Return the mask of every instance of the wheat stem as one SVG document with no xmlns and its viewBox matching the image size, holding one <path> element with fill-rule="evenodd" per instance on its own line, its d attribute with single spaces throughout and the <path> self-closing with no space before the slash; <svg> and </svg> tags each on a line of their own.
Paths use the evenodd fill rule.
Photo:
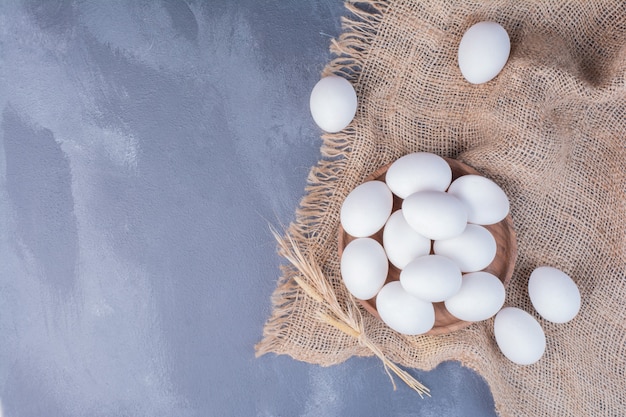
<svg viewBox="0 0 626 417">
<path fill-rule="evenodd" d="M 298 272 L 292 275 L 294 280 L 307 295 L 316 301 L 330 313 L 322 311 L 318 312 L 318 319 L 334 327 L 357 340 L 366 347 L 382 361 L 386 372 L 389 376 L 395 391 L 396 387 L 392 372 L 396 375 L 423 398 L 424 395 L 430 396 L 429 389 L 418 381 L 407 372 L 388 359 L 379 347 L 366 337 L 360 312 L 356 316 L 353 312 L 345 310 L 340 304 L 332 287 L 324 275 L 320 267 L 311 254 L 307 257 L 302 252 L 292 236 L 288 234 L 284 237 L 280 236 L 275 229 L 271 228 L 271 231 L 278 243 L 280 254 L 287 259 Z M 354 300 L 350 299 L 354 308 L 358 309 Z"/>
</svg>

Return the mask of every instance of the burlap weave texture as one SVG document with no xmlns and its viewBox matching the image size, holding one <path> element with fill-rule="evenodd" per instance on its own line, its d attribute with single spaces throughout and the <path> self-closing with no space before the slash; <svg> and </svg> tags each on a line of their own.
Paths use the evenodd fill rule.
<svg viewBox="0 0 626 417">
<path fill-rule="evenodd" d="M 340 281 L 337 236 L 340 206 L 347 194 L 378 168 L 410 152 L 425 151 L 460 159 L 500 184 L 509 197 L 520 252 L 505 304 L 524 309 L 537 317 L 546 334 L 547 350 L 542 360 L 531 366 L 516 366 L 501 355 L 493 338 L 493 319 L 447 335 L 407 337 L 394 332 L 363 311 L 366 333 L 390 359 L 410 368 L 431 369 L 444 360 L 458 360 L 480 373 L 490 386 L 500 416 L 626 416 L 626 1 L 515 0 L 511 1 L 434 1 L 396 0 L 349 4 L 343 35 L 331 46 L 337 57 L 324 71 L 348 77 L 357 91 L 359 106 L 355 120 L 343 133 L 323 135 L 322 160 L 310 171 L 308 191 L 288 232 L 315 258 L 342 301 L 349 297 Z M 256 351 L 287 354 L 299 360 L 324 365 L 334 365 L 354 355 L 372 355 L 357 340 L 318 320 L 319 304 L 302 293 L 292 279 L 293 269 L 285 267 L 272 301 L 275 308 Z M 457 63 L 457 48 L 462 35 L 473 23 L 493 20 L 505 27 L 512 40 L 511 56 L 502 72 L 492 82 L 472 86 L 462 78 Z M 579 286 L 583 301 L 579 315 L 567 324 L 554 324 L 539 318 L 530 303 L 526 287 L 531 270 L 540 265 L 552 265 L 568 273 Z"/>
</svg>

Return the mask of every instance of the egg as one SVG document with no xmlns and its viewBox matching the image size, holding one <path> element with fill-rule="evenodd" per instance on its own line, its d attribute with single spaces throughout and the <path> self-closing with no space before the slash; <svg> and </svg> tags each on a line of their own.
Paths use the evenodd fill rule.
<svg viewBox="0 0 626 417">
<path fill-rule="evenodd" d="M 460 319 L 466 321 L 475 322 L 485 320 L 496 314 L 502 307 L 504 303 L 506 294 L 504 286 L 498 277 L 490 273 L 483 271 L 479 271 L 463 275 L 461 287 L 457 293 L 444 301 L 445 307 L 451 314 Z"/>
<path fill-rule="evenodd" d="M 578 288 L 569 275 L 556 268 L 548 266 L 542 266 L 535 269 L 531 274 L 529 279 L 528 288 L 529 295 L 531 302 L 538 313 L 546 320 L 556 323 L 565 323 L 573 319 L 579 312 L 581 305 L 581 296 Z"/>
<path fill-rule="evenodd" d="M 452 238 L 461 234 L 467 225 L 467 210 L 464 204 L 457 198 L 449 193 L 438 191 L 419 191 L 407 197 L 402 203 L 402 208 L 404 216 L 408 224 L 418 233 L 430 239 L 436 240 Z"/>
<path fill-rule="evenodd" d="M 497 312 L 494 322 L 494 333 L 497 345 L 506 358 L 517 364 L 522 365 L 529 365 L 535 363 L 543 356 L 546 346 L 546 342 L 545 333 L 535 318 L 528 313 L 518 308 L 512 307 L 506 307 Z"/>
<path fill-rule="evenodd" d="M 380 291 L 376 299 L 376 307 L 382 321 L 392 329 L 400 333 L 407 335 L 416 335 L 426 333 L 434 326 L 435 318 L 434 308 L 432 303 L 421 300 L 406 292 L 398 281 L 393 281 L 386 284 Z"/>
<path fill-rule="evenodd" d="M 467 209 L 468 218 L 468 222 L 483 225 L 488 225 L 498 223 L 506 217 L 509 211 L 510 205 L 508 198 L 504 192 L 495 182 L 488 178 L 478 175 L 464 175 L 454 180 L 449 187 L 448 192 L 456 197 L 464 203 Z"/>
<path fill-rule="evenodd" d="M 353 87 L 350 82 L 343 78 L 338 76 L 327 76 L 318 81 L 312 90 L 310 97 L 310 110 L 314 121 L 322 130 L 332 133 L 341 131 L 350 124 L 356 114 L 357 106 L 357 96 Z"/>
<path fill-rule="evenodd" d="M 383 234 L 383 246 L 390 262 L 397 268 L 402 269 L 411 261 L 417 257 L 429 254 L 431 249 L 431 240 L 414 231 L 405 220 L 401 209 L 394 212 L 389 218 L 384 227 Z"/>
<path fill-rule="evenodd" d="M 458 63 L 461 73 L 467 81 L 473 84 L 480 84 L 490 81 L 498 75 L 505 65 L 509 57 L 511 45 L 509 36 L 505 29 L 497 23 L 493 22 L 479 22 L 469 28 L 463 35 L 458 48 Z"/>
<path fill-rule="evenodd" d="M 384 285 L 388 272 L 389 264 L 383 248 L 377 241 L 371 238 L 359 238 L 350 242 L 345 248 L 341 257 L 340 264 L 341 276 L 346 287 L 351 294 L 358 299 L 363 300 L 367 300 L 373 298 Z"/>
<path fill-rule="evenodd" d="M 441 302 L 455 294 L 459 291 L 462 283 L 462 274 L 455 262 L 443 256 L 437 255 L 427 255 L 416 258 L 407 265 L 400 273 L 400 282 L 403 288 L 409 293 L 425 301 L 434 302 Z"/>
<path fill-rule="evenodd" d="M 462 272 L 472 272 L 481 270 L 487 267 L 494 259 L 496 255 L 497 247 L 494 236 L 483 226 L 472 224 L 468 224 L 463 232 L 459 235 L 449 239 L 434 241 L 433 246 L 434 253 L 440 255 L 445 256 L 456 262 Z"/>
<path fill-rule="evenodd" d="M 452 172 L 448 163 L 441 157 L 433 153 L 421 152 L 417 152 L 403 156 L 391 164 L 386 173 L 386 183 L 394 194 L 403 199 L 416 192 L 426 190 L 445 191 L 451 183 L 452 177 Z"/>
<path fill-rule="evenodd" d="M 358 186 L 348 194 L 342 205 L 340 213 L 340 221 L 345 232 L 354 237 L 364 237 L 371 236 L 382 228 L 385 224 L 391 213 L 393 204 L 393 195 L 385 183 L 381 181 L 373 180 L 375 181 L 368 181 Z"/>
</svg>

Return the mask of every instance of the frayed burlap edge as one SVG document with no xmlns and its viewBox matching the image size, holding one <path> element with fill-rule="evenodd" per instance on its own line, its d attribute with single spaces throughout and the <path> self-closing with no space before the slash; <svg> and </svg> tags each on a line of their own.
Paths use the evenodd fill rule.
<svg viewBox="0 0 626 417">
<path fill-rule="evenodd" d="M 321 153 L 323 158 L 309 173 L 307 180 L 306 195 L 301 201 L 295 215 L 296 220 L 285 230 L 285 235 L 290 237 L 304 254 L 318 259 L 327 257 L 330 251 L 336 251 L 336 247 L 326 247 L 326 242 L 332 242 L 335 237 L 330 234 L 337 232 L 331 227 L 318 227 L 327 223 L 338 224 L 337 211 L 328 206 L 329 198 L 336 190 L 343 188 L 337 185 L 342 180 L 341 175 L 345 169 L 350 151 L 350 145 L 355 133 L 353 128 L 350 126 L 338 133 L 322 135 Z M 343 32 L 337 40 L 332 39 L 331 52 L 337 55 L 322 72 L 322 77 L 333 74 L 340 75 L 354 83 L 367 53 L 367 49 L 375 34 L 386 4 L 378 1 L 368 1 L 357 4 L 347 3 L 346 6 L 352 17 L 342 17 Z M 299 360 L 308 360 L 308 358 L 294 357 L 292 350 L 285 348 L 286 324 L 291 315 L 294 300 L 306 296 L 293 277 L 299 272 L 291 266 L 282 266 L 278 285 L 272 296 L 273 313 L 264 327 L 263 338 L 255 347 L 256 355 L 260 356 L 268 353 L 287 354 Z M 355 352 L 346 353 L 344 358 L 335 358 L 325 363 L 321 357 L 321 365 L 333 365 L 355 354 L 368 355 L 366 351 L 360 350 Z"/>
</svg>

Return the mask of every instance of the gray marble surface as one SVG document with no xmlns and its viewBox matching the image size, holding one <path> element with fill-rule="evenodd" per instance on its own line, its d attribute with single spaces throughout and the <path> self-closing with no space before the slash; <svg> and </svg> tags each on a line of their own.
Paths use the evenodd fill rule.
<svg viewBox="0 0 626 417">
<path fill-rule="evenodd" d="M 116 416 L 493 416 L 493 400 L 483 379 L 456 363 L 444 363 L 432 372 L 410 371 L 432 389 L 433 397 L 422 400 L 402 384 L 394 391 L 378 359 L 356 358 L 328 369 L 280 356 L 254 357 L 254 344 L 260 340 L 281 263 L 267 225 L 288 224 L 304 192 L 306 174 L 319 157 L 320 133 L 308 114 L 308 95 L 330 57 L 329 40 L 340 33 L 340 17 L 346 12 L 340 0 L 142 1 L 0 0 L 0 375 L 0 399 L 5 417 Z"/>
</svg>

